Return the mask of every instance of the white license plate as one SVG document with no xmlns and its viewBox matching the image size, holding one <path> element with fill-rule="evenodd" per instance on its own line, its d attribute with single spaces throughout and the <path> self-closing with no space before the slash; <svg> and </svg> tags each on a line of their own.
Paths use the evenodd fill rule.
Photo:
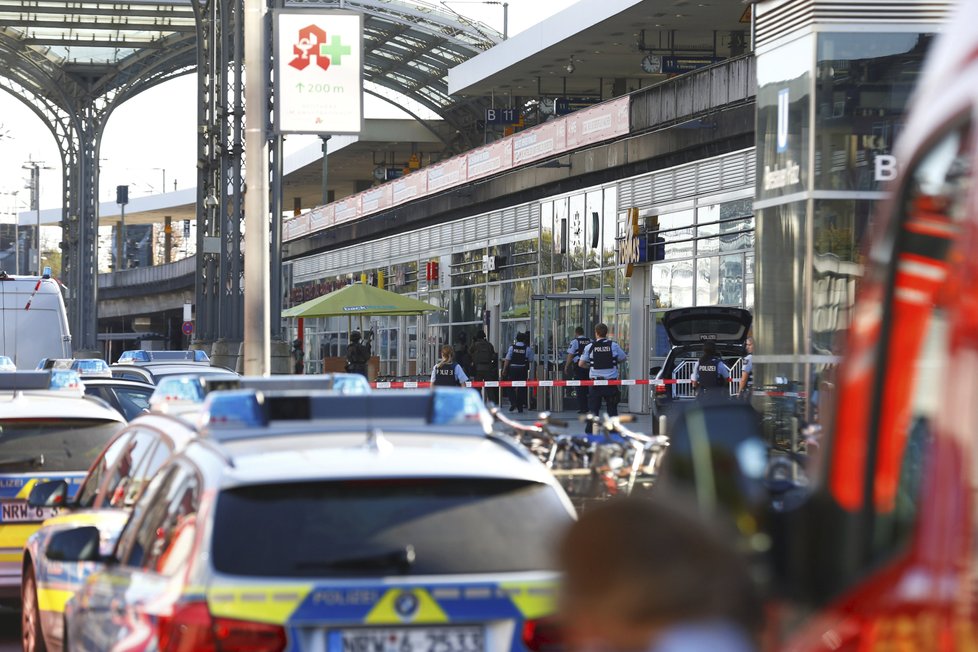
<svg viewBox="0 0 978 652">
<path fill-rule="evenodd" d="M 379 628 L 349 629 L 330 632 L 329 641 L 329 652 L 484 652 L 484 628 L 477 626 L 460 626 L 456 627 Z"/>
<path fill-rule="evenodd" d="M 57 513 L 57 508 L 45 507 L 34 507 L 22 502 L 15 502 L 11 503 L 3 503 L 0 507 L 0 523 L 18 523 L 41 522 L 56 515 Z"/>
</svg>

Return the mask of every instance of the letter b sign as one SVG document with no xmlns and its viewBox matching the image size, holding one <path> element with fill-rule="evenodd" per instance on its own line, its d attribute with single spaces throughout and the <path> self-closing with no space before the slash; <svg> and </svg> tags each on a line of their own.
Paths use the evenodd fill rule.
<svg viewBox="0 0 978 652">
<path fill-rule="evenodd" d="M 874 159 L 874 181 L 889 181 L 896 178 L 898 171 L 897 158 L 892 155 L 877 155 Z"/>
</svg>

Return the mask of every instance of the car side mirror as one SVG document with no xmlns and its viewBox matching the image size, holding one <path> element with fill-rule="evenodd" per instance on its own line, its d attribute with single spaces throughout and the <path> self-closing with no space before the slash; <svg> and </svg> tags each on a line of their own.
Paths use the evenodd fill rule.
<svg viewBox="0 0 978 652">
<path fill-rule="evenodd" d="M 33 487 L 28 497 L 28 505 L 32 507 L 57 507 L 65 505 L 67 501 L 68 487 L 67 481 L 63 480 L 56 480 L 52 481 L 40 482 Z"/>
<path fill-rule="evenodd" d="M 97 527 L 91 526 L 85 526 L 55 532 L 50 538 L 45 552 L 47 559 L 51 561 L 74 562 L 94 562 L 103 561 L 100 551 L 101 534 Z"/>
</svg>

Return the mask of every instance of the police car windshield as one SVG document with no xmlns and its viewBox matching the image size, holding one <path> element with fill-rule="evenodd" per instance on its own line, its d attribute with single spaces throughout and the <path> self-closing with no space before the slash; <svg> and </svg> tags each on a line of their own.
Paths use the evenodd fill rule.
<svg viewBox="0 0 978 652">
<path fill-rule="evenodd" d="M 0 420 L 0 473 L 59 472 L 69 472 L 86 471 L 107 442 L 125 425 L 116 421 L 96 419 L 67 419 L 28 418 Z"/>
<path fill-rule="evenodd" d="M 310 482 L 239 487 L 223 491 L 218 499 L 211 556 L 216 570 L 227 574 L 268 577 L 368 577 L 529 571 L 554 568 L 549 553 L 571 518 L 552 487 L 539 483 L 502 479 L 407 478 L 354 481 Z"/>
</svg>

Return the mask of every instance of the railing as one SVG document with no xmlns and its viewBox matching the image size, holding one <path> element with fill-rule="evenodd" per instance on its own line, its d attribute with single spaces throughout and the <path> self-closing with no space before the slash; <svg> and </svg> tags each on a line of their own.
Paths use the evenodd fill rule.
<svg viewBox="0 0 978 652">
<path fill-rule="evenodd" d="M 194 274 L 196 270 L 196 257 L 189 257 L 170 263 L 144 267 L 140 267 L 109 273 L 99 273 L 98 278 L 98 288 L 127 287 L 156 284 L 176 278 Z"/>
<path fill-rule="evenodd" d="M 756 95 L 756 77 L 753 54 L 726 60 L 681 76 L 634 92 L 630 94 L 630 122 L 632 132 L 687 121 L 725 106 L 748 101 Z"/>
</svg>

